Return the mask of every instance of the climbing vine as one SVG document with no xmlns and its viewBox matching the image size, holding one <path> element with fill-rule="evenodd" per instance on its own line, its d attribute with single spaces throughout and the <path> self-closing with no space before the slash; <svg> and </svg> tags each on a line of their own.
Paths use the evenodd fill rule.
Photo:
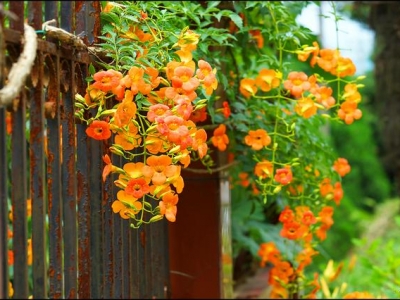
<svg viewBox="0 0 400 300">
<path fill-rule="evenodd" d="M 135 228 L 164 219 L 173 222 L 178 218 L 179 196 L 184 190 L 185 180 L 180 171 L 189 167 L 193 161 L 200 161 L 210 173 L 216 165 L 211 154 L 219 151 L 227 154 L 233 202 L 237 205 L 268 208 L 273 202 L 278 208 L 279 240 L 266 240 L 259 245 L 258 253 L 261 266 L 270 265 L 271 298 L 315 298 L 320 289 L 319 275 L 307 280 L 304 270 L 318 253 L 316 247 L 326 236 L 334 222 L 332 217 L 343 197 L 342 180 L 351 170 L 350 162 L 335 153 L 330 145 L 327 130 L 331 122 L 338 122 L 348 127 L 363 116 L 358 104 L 362 101 L 360 92 L 363 76 L 354 78 L 356 67 L 350 58 L 342 56 L 339 46 L 335 49 L 323 49 L 310 31 L 296 23 L 296 17 L 306 2 L 253 1 L 225 3 L 219 1 L 129 2 L 107 2 L 102 12 L 103 28 L 101 42 L 98 47 L 107 55 L 91 67 L 85 95 L 76 94 L 76 116 L 87 124 L 86 135 L 97 140 L 110 140 L 111 144 L 103 155 L 104 166 L 103 181 L 110 180 L 110 174 L 118 174 L 113 183 L 119 190 L 111 208 Z M 123 157 L 126 163 L 119 165 L 111 160 L 111 154 Z M 333 16 L 338 21 L 333 3 Z"/>
</svg>

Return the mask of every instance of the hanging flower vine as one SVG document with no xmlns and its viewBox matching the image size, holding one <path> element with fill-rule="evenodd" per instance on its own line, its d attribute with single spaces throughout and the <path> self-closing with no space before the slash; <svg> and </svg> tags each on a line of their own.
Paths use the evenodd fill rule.
<svg viewBox="0 0 400 300">
<path fill-rule="evenodd" d="M 351 170 L 349 162 L 333 152 L 322 129 L 332 121 L 349 125 L 363 117 L 358 105 L 361 101 L 359 90 L 363 76 L 353 79 L 357 68 L 349 58 L 342 56 L 339 49 L 321 49 L 317 41 L 306 44 L 300 43 L 311 36 L 310 31 L 298 25 L 285 2 L 264 2 L 254 1 L 233 3 L 231 9 L 218 9 L 219 2 L 208 2 L 204 4 L 181 2 L 167 5 L 159 2 L 131 2 L 108 2 L 103 11 L 103 34 L 100 48 L 107 53 L 108 62 L 99 61 L 96 68 L 92 65 L 85 95 L 76 94 L 76 116 L 88 125 L 86 132 L 92 139 L 113 141 L 107 151 L 124 158 L 127 162 L 122 165 L 115 164 L 108 154 L 104 154 L 103 181 L 115 173 L 119 177 L 113 182 L 119 189 L 112 204 L 113 212 L 130 221 L 132 227 L 161 220 L 176 221 L 180 194 L 184 189 L 184 179 L 180 171 L 198 159 L 210 170 L 214 163 L 210 155 L 212 151 L 226 152 L 229 158 L 231 182 L 234 202 L 265 206 L 272 202 L 277 203 L 279 210 L 280 236 L 285 242 L 266 241 L 259 246 L 258 253 L 261 265 L 271 264 L 269 283 L 272 287 L 271 298 L 313 298 L 320 289 L 318 274 L 310 280 L 305 279 L 304 270 L 318 253 L 316 246 L 325 239 L 334 222 L 332 217 L 344 194 L 341 181 Z M 212 46 L 225 47 L 227 55 L 221 56 L 218 51 L 211 51 Z M 225 29 L 212 26 L 223 19 L 229 21 Z M 207 135 L 206 128 L 212 128 L 212 135 Z M 211 120 L 211 124 L 204 125 L 205 120 Z M 215 92 L 222 86 L 223 93 Z"/>
</svg>

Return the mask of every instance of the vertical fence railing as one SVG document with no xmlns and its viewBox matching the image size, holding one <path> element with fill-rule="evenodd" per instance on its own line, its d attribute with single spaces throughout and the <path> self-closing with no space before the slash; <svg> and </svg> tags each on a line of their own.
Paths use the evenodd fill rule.
<svg viewBox="0 0 400 300">
<path fill-rule="evenodd" d="M 7 112 L 4 107 L 0 107 L 0 144 L 2 148 L 0 152 L 0 246 L 0 257 L 0 298 L 6 298 L 8 294 L 8 283 L 9 279 L 8 262 L 8 232 L 9 228 L 8 223 L 8 185 L 7 187 L 8 180 L 8 165 L 7 152 L 5 149 L 7 142 L 6 136 L 7 132 L 7 127 L 6 122 L 7 116 Z M 0 88 L 3 88 L 5 77 L 3 70 L 5 69 L 5 50 L 6 42 L 3 34 L 0 37 Z M 4 19 L 2 14 L 0 14 L 0 28 L 4 28 Z"/>
<path fill-rule="evenodd" d="M 14 297 L 21 299 L 26 299 L 29 295 L 27 243 L 28 237 L 27 214 L 27 209 L 28 189 L 27 184 L 29 171 L 28 167 L 27 152 L 26 127 L 26 110 L 27 96 L 24 90 L 18 98 L 17 109 L 12 111 L 11 117 L 12 121 L 11 149 L 14 149 L 11 158 L 11 192 L 12 214 L 13 248 L 14 263 L 13 264 L 13 275 Z M 24 2 L 20 1 L 13 1 L 9 3 L 10 11 L 15 12 L 16 16 L 24 16 Z M 23 33 L 23 18 L 10 19 L 10 28 Z M 17 59 L 21 50 L 20 44 L 12 47 L 6 47 L 10 54 L 9 56 L 14 63 Z"/>
<path fill-rule="evenodd" d="M 104 151 L 111 145 L 111 140 L 105 142 L 89 139 L 85 132 L 87 125 L 74 117 L 74 93 L 84 94 L 87 86 L 88 66 L 94 59 L 88 50 L 83 50 L 49 35 L 41 29 L 44 22 L 54 19 L 54 26 L 76 35 L 82 33 L 82 37 L 87 46 L 93 46 L 99 41 L 100 27 L 100 1 L 1 1 L 5 8 L 20 17 L 16 20 L 9 19 L 2 23 L 1 55 L 6 59 L 0 61 L 1 72 L 8 70 L 18 58 L 23 47 L 22 39 L 25 19 L 38 33 L 38 49 L 31 75 L 13 107 L 0 107 L 0 298 L 26 299 L 31 296 L 35 298 L 67 299 L 112 298 L 166 298 L 169 290 L 169 272 L 167 222 L 158 222 L 137 230 L 131 228 L 128 222 L 112 212 L 111 205 L 119 191 L 113 182 L 118 176 L 110 176 L 103 183 L 102 176 Z M 124 162 L 121 158 L 108 153 L 115 164 Z M 11 134 L 6 130 L 9 111 L 11 118 Z M 0 89 L 8 76 L 6 72 L 0 76 Z M 8 264 L 9 250 L 13 251 L 13 260 Z M 7 59 L 7 69 L 1 65 Z M 12 239 L 9 235 L 9 228 L 12 232 Z M 88 110 L 87 115 L 95 113 Z M 13 290 L 13 296 L 8 295 Z"/>
<path fill-rule="evenodd" d="M 45 61 L 49 78 L 49 82 L 46 92 L 46 126 L 47 156 L 47 187 L 48 209 L 48 258 L 48 277 L 49 283 L 48 294 L 51 298 L 58 299 L 63 298 L 64 292 L 64 287 L 62 283 L 63 273 L 63 233 L 61 221 L 62 219 L 62 184 L 61 167 L 62 159 L 61 152 L 60 111 L 61 106 L 60 95 L 60 64 L 55 45 L 57 41 L 50 38 L 46 40 L 54 45 L 50 43 L 46 49 L 50 50 L 46 57 Z M 45 2 L 45 20 L 58 19 L 58 3 L 54 1 Z"/>
<path fill-rule="evenodd" d="M 32 256 L 36 259 L 32 261 L 32 269 L 36 271 L 32 273 L 33 279 L 33 297 L 36 299 L 42 299 L 47 296 L 47 275 L 46 248 L 47 240 L 45 219 L 47 208 L 47 204 L 45 192 L 45 164 L 44 141 L 44 125 L 45 121 L 44 114 L 44 55 L 37 55 L 35 63 L 33 67 L 31 81 L 32 86 L 29 92 L 30 110 L 29 114 L 30 124 L 30 139 L 29 143 L 30 170 L 30 192 L 32 212 L 31 230 Z M 35 28 L 41 28 L 42 22 L 42 7 L 40 2 L 33 1 L 28 3 L 28 22 Z"/>
</svg>

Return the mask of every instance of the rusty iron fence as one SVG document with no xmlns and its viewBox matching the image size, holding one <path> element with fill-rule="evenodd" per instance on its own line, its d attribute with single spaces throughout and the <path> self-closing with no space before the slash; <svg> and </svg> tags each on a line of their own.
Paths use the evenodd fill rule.
<svg viewBox="0 0 400 300">
<path fill-rule="evenodd" d="M 130 228 L 128 222 L 112 212 L 111 204 L 117 194 L 111 178 L 103 183 L 101 174 L 103 168 L 102 155 L 108 144 L 90 139 L 85 134 L 86 125 L 78 123 L 74 117 L 74 96 L 75 92 L 84 93 L 86 86 L 85 80 L 92 57 L 86 49 L 80 49 L 56 39 L 47 38 L 41 27 L 44 22 L 55 19 L 58 27 L 81 37 L 86 45 L 95 45 L 100 33 L 100 1 L 1 1 L 3 12 L 0 16 L 2 24 L 0 88 L 7 84 L 7 73 L 20 55 L 23 44 L 24 21 L 37 30 L 37 54 L 33 68 L 23 90 L 11 106 L 0 108 L 0 298 L 26 299 L 31 296 L 37 298 L 169 298 L 168 228 L 165 222 L 157 222 L 138 230 Z M 120 157 L 112 157 L 113 162 Z"/>
</svg>

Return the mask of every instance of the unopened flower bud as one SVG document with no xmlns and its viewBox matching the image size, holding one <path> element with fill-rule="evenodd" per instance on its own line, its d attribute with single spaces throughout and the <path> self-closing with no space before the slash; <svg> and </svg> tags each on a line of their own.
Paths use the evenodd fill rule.
<svg viewBox="0 0 400 300">
<path fill-rule="evenodd" d="M 153 216 L 149 221 L 150 223 L 162 220 L 164 218 L 163 215 L 155 215 L 157 216 Z"/>
</svg>

